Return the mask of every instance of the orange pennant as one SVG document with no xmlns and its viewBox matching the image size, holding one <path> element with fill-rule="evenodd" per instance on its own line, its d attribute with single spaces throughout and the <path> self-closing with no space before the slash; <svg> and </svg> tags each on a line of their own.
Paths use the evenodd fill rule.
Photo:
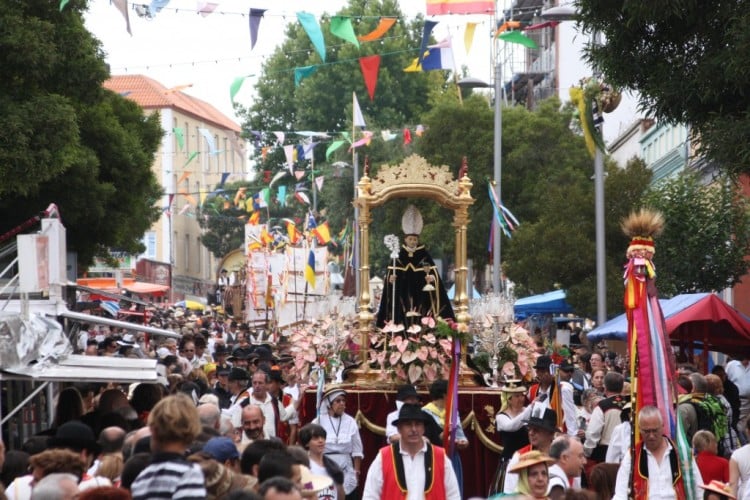
<svg viewBox="0 0 750 500">
<path fill-rule="evenodd" d="M 398 18 L 382 17 L 378 25 L 374 30 L 367 34 L 363 36 L 358 36 L 357 39 L 361 42 L 367 42 L 374 41 L 380 38 L 394 25 Z"/>
</svg>

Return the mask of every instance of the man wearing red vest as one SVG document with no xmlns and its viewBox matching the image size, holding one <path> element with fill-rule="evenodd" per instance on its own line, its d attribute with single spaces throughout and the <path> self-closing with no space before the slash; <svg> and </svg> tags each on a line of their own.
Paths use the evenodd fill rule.
<svg viewBox="0 0 750 500">
<path fill-rule="evenodd" d="M 433 500 L 461 500 L 457 480 L 450 461 L 441 447 L 432 445 L 424 438 L 425 424 L 431 417 L 421 409 L 419 405 L 404 404 L 399 411 L 399 417 L 393 422 L 399 432 L 399 440 L 381 449 L 368 470 L 362 500 L 388 500 L 395 499 L 414 500 L 418 499 Z"/>
<path fill-rule="evenodd" d="M 613 500 L 626 500 L 630 498 L 638 500 L 683 500 L 687 498 L 683 478 L 685 472 L 681 467 L 675 443 L 663 435 L 664 428 L 660 410 L 653 406 L 644 406 L 639 410 L 637 418 L 640 437 L 636 444 L 636 449 L 632 460 L 630 451 L 625 455 L 617 474 L 615 493 Z M 703 483 L 702 477 L 694 460 L 691 460 L 693 498 L 701 498 L 698 485 Z M 635 470 L 631 473 L 631 465 L 634 464 Z"/>
</svg>

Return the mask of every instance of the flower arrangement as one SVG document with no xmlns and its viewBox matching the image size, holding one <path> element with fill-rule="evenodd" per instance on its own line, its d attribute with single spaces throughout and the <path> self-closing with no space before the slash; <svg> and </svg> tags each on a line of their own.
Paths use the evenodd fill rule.
<svg viewBox="0 0 750 500">
<path fill-rule="evenodd" d="M 427 384 L 441 378 L 447 378 L 450 372 L 453 338 L 463 342 L 467 340 L 469 333 L 468 326 L 454 321 L 440 318 L 422 317 L 419 322 L 414 322 L 409 327 L 399 324 L 387 323 L 382 329 L 371 334 L 371 349 L 369 353 L 370 368 L 380 369 L 381 380 L 389 380 L 396 383 Z"/>
<path fill-rule="evenodd" d="M 314 368 L 321 368 L 329 373 L 330 378 L 334 378 L 338 369 L 348 361 L 352 360 L 355 356 L 353 351 L 355 347 L 351 322 L 339 317 L 333 316 L 322 321 L 300 326 L 287 335 L 290 345 L 289 353 L 293 356 L 295 368 L 301 380 L 308 380 L 312 374 Z"/>
</svg>

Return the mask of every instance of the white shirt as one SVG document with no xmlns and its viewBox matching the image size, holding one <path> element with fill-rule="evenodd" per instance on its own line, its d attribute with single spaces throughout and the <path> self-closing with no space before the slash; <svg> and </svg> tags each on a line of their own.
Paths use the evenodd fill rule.
<svg viewBox="0 0 750 500">
<path fill-rule="evenodd" d="M 580 477 L 574 478 L 571 485 L 570 479 L 561 467 L 557 464 L 553 464 L 548 468 L 549 477 L 549 481 L 547 493 L 549 495 L 554 487 L 561 487 L 565 491 L 572 488 L 577 489 L 581 489 L 581 481 Z"/>
<path fill-rule="evenodd" d="M 576 436 L 578 431 L 577 410 L 574 401 L 574 390 L 571 382 L 561 381 L 559 385 L 563 412 L 564 421 L 566 428 L 566 433 L 570 436 Z"/>
<path fill-rule="evenodd" d="M 268 438 L 277 437 L 275 419 L 275 414 L 273 406 L 273 397 L 267 392 L 265 400 L 259 400 L 251 393 L 249 398 L 250 404 L 260 407 L 261 410 L 265 417 L 264 428 L 264 433 Z M 280 421 L 288 421 L 289 417 L 283 405 L 277 400 Z"/>
<path fill-rule="evenodd" d="M 518 430 L 525 425 L 525 421 L 527 421 L 530 416 L 532 405 L 528 405 L 516 417 L 511 417 L 505 413 L 501 412 L 497 414 L 495 418 L 496 422 L 496 427 L 498 431 L 509 432 L 513 432 Z"/>
<path fill-rule="evenodd" d="M 629 420 L 616 426 L 612 433 L 607 450 L 605 462 L 610 463 L 620 463 L 623 459 L 630 445 L 631 433 L 631 426 Z"/>
<path fill-rule="evenodd" d="M 407 489 L 407 500 L 424 500 L 425 470 L 424 459 L 427 448 L 426 442 L 413 458 L 408 452 L 401 450 Z M 378 453 L 375 459 L 370 466 L 365 483 L 362 500 L 380 500 L 383 488 L 383 469 L 381 453 Z M 452 466 L 450 458 L 446 456 L 444 462 L 444 485 L 446 493 L 445 500 L 460 500 L 461 498 L 455 473 Z"/>
<path fill-rule="evenodd" d="M 324 453 L 337 463 L 344 473 L 344 489 L 347 496 L 358 487 L 358 479 L 352 459 L 354 457 L 363 458 L 363 446 L 359 432 L 359 428 L 353 417 L 345 413 L 341 417 L 337 417 L 325 414 L 312 421 L 323 427 L 326 431 L 326 444 Z"/>
<path fill-rule="evenodd" d="M 746 500 L 750 499 L 750 445 L 746 445 L 732 452 L 731 460 L 737 463 L 739 472 L 737 496 L 737 500 Z"/>
<path fill-rule="evenodd" d="M 397 400 L 397 409 L 391 412 L 387 415 L 386 422 L 385 432 L 386 442 L 390 443 L 390 438 L 398 433 L 398 428 L 392 423 L 398 418 L 399 410 L 399 403 L 404 404 Z"/>
<path fill-rule="evenodd" d="M 659 465 L 652 453 L 644 447 L 647 458 L 647 465 L 649 474 L 648 483 L 648 500 L 676 500 L 676 493 L 672 483 L 672 475 L 670 459 L 671 445 L 667 442 L 667 448 Z M 627 451 L 617 473 L 615 492 L 612 500 L 628 500 L 628 490 L 630 481 L 631 461 L 631 452 Z M 698 488 L 698 484 L 703 484 L 702 477 L 696 463 L 692 459 L 692 467 L 695 486 L 694 498 L 702 498 L 702 489 Z"/>
<path fill-rule="evenodd" d="M 728 379 L 734 383 L 738 388 L 740 397 L 750 398 L 750 364 L 746 367 L 738 360 L 733 360 L 728 362 L 725 369 Z"/>
</svg>

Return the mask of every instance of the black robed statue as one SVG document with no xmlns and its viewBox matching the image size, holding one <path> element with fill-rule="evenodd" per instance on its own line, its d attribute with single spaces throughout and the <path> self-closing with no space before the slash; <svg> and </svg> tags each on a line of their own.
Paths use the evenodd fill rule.
<svg viewBox="0 0 750 500">
<path fill-rule="evenodd" d="M 405 234 L 404 243 L 399 250 L 397 258 L 393 259 L 388 267 L 376 323 L 377 327 L 383 327 L 388 320 L 398 324 L 411 325 L 425 316 L 439 317 L 455 320 L 455 316 L 444 286 L 434 262 L 424 245 L 419 245 L 419 238 L 423 225 L 422 217 L 417 208 L 410 204 L 402 218 L 402 228 Z"/>
</svg>

